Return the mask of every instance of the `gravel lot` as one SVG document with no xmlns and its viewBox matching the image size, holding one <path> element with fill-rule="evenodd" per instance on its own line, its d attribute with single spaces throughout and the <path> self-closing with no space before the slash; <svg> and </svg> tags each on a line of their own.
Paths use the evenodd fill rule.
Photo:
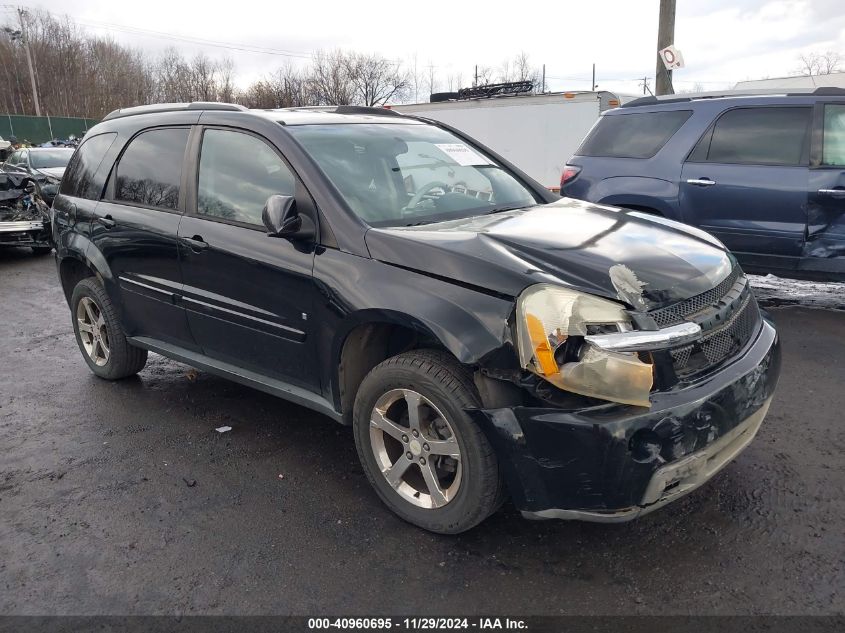
<svg viewBox="0 0 845 633">
<path fill-rule="evenodd" d="M 0 251 L 0 290 L 5 326 L 0 348 L 0 614 L 314 614 L 445 614 L 449 613 L 566 614 L 820 614 L 845 613 L 845 495 L 845 312 L 792 306 L 772 310 L 783 339 L 784 359 L 780 388 L 759 437 L 739 459 L 708 485 L 661 511 L 625 525 L 525 521 L 509 506 L 470 533 L 451 538 L 427 534 L 398 520 L 379 503 L 358 466 L 350 430 L 304 409 L 153 355 L 140 377 L 112 384 L 93 377 L 79 355 L 51 257 L 35 258 L 26 251 Z M 223 435 L 213 430 L 223 424 L 234 428 Z"/>
</svg>

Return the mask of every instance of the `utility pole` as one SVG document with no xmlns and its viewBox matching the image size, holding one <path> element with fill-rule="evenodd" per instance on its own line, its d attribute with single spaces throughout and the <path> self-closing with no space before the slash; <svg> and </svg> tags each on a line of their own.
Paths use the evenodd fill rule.
<svg viewBox="0 0 845 633">
<path fill-rule="evenodd" d="M 661 50 L 669 46 L 674 44 L 674 34 L 676 7 L 676 0 L 660 0 L 657 51 Z M 672 84 L 672 72 L 666 69 L 659 55 L 657 57 L 655 91 L 656 95 L 674 94 L 674 90 Z"/>
<path fill-rule="evenodd" d="M 28 38 L 26 34 L 25 27 L 24 16 L 27 14 L 23 8 L 18 8 L 19 17 L 21 29 L 21 37 L 25 50 L 30 78 L 34 105 L 35 106 L 36 116 L 40 117 L 41 113 L 37 89 L 35 74 L 33 67 L 32 58 Z"/>
<path fill-rule="evenodd" d="M 591 91 L 595 91 L 597 86 L 596 87 L 595 76 L 595 63 L 593 63 L 592 66 L 592 76 Z"/>
<path fill-rule="evenodd" d="M 478 67 L 476 63 L 475 67 L 474 80 L 473 87 L 476 87 L 478 84 Z"/>
<path fill-rule="evenodd" d="M 544 63 L 542 66 L 542 83 L 541 94 L 545 93 L 546 80 L 545 82 L 546 72 L 546 67 Z"/>
</svg>

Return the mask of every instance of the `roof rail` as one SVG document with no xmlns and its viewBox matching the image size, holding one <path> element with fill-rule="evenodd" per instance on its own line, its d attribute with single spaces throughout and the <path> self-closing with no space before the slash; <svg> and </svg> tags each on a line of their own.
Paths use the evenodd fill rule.
<svg viewBox="0 0 845 633">
<path fill-rule="evenodd" d="M 402 114 L 389 108 L 377 106 L 340 105 L 339 105 L 334 109 L 334 113 L 339 114 L 356 114 L 365 115 L 388 116 L 403 116 Z"/>
<path fill-rule="evenodd" d="M 815 89 L 810 94 L 821 96 L 845 96 L 845 88 L 837 87 L 823 86 Z M 786 96 L 797 96 L 808 93 L 797 92 L 789 92 Z"/>
<path fill-rule="evenodd" d="M 672 94 L 668 95 L 642 97 L 628 102 L 621 105 L 622 108 L 683 102 L 689 102 L 695 100 L 750 96 L 808 96 L 812 95 L 823 96 L 845 96 L 845 89 L 834 87 L 820 87 L 813 89 L 802 90 L 798 89 L 763 89 L 731 90 L 710 92 L 692 93 L 681 95 Z"/>
<path fill-rule="evenodd" d="M 114 110 L 104 117 L 102 121 L 137 115 L 153 113 L 172 112 L 190 110 L 238 111 L 246 111 L 247 108 L 238 104 L 214 102 L 192 102 L 190 103 L 167 103 L 144 105 Z"/>
</svg>

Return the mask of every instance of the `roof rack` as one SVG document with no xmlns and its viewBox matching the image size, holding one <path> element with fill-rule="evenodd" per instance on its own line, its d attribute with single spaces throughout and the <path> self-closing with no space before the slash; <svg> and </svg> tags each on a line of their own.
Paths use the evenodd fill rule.
<svg viewBox="0 0 845 633">
<path fill-rule="evenodd" d="M 387 116 L 403 116 L 402 114 L 389 108 L 376 106 L 340 105 L 335 108 L 334 113 L 339 114 L 357 114 L 364 115 Z"/>
<path fill-rule="evenodd" d="M 168 103 L 144 105 L 114 110 L 104 117 L 103 121 L 115 119 L 130 116 L 153 113 L 172 112 L 190 110 L 238 111 L 246 111 L 247 107 L 237 104 L 213 102 L 193 102 L 189 103 Z"/>
<path fill-rule="evenodd" d="M 845 89 L 834 87 L 819 87 L 811 90 L 779 89 L 764 89 L 732 90 L 711 92 L 691 93 L 686 96 L 677 95 L 645 96 L 620 105 L 623 108 L 650 105 L 684 102 L 689 102 L 694 100 L 749 96 L 777 95 L 782 96 L 807 96 L 811 95 L 824 96 L 845 96 Z"/>
</svg>

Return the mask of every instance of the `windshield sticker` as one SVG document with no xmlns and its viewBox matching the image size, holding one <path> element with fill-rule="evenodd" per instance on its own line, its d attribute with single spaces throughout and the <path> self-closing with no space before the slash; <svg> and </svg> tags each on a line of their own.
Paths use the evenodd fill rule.
<svg viewBox="0 0 845 633">
<path fill-rule="evenodd" d="M 434 145 L 459 165 L 463 166 L 484 165 L 492 164 L 489 160 L 476 152 L 465 144 L 461 143 L 451 143 L 447 144 L 436 144 Z"/>
</svg>

